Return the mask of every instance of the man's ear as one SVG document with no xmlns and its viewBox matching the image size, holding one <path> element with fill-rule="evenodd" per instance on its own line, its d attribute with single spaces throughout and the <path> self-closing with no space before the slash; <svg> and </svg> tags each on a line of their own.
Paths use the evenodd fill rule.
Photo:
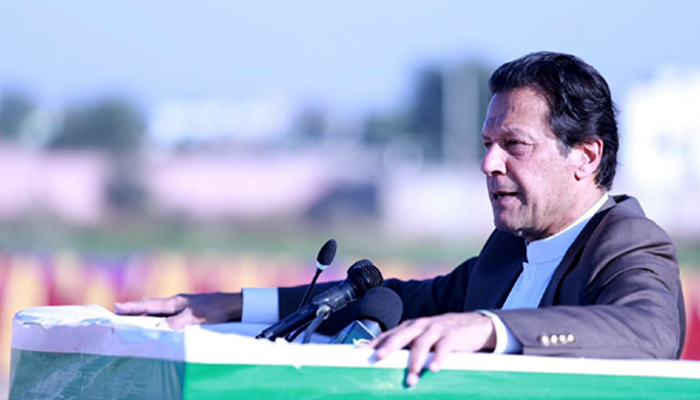
<svg viewBox="0 0 700 400">
<path fill-rule="evenodd" d="M 603 148 L 604 144 L 601 138 L 595 138 L 595 139 L 577 144 L 576 144 L 572 150 L 574 157 L 573 161 L 575 170 L 574 169 L 575 176 L 577 180 L 582 180 L 588 177 L 595 175 L 602 158 Z"/>
</svg>

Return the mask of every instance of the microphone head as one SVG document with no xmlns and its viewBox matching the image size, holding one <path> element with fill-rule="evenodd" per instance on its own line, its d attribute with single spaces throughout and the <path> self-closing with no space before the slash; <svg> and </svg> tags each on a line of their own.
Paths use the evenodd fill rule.
<svg viewBox="0 0 700 400">
<path fill-rule="evenodd" d="M 323 245 L 318 254 L 317 259 L 317 268 L 321 270 L 325 270 L 332 262 L 336 254 L 337 250 L 337 243 L 334 239 L 330 239 Z"/>
<path fill-rule="evenodd" d="M 366 294 L 370 289 L 381 286 L 383 283 L 383 278 L 381 273 L 372 262 L 366 259 L 362 259 L 353 264 L 348 270 L 348 281 L 354 286 L 356 298 L 360 298 Z"/>
<path fill-rule="evenodd" d="M 382 332 L 396 327 L 401 319 L 403 311 L 403 305 L 401 300 L 397 293 L 390 289 L 385 287 L 377 287 L 368 291 L 364 297 L 360 300 L 355 312 L 355 320 L 369 320 L 377 322 L 381 326 Z"/>
</svg>

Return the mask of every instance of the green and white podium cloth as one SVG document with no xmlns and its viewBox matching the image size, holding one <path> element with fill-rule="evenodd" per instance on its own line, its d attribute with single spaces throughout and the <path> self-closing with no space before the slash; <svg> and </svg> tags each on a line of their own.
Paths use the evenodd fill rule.
<svg viewBox="0 0 700 400">
<path fill-rule="evenodd" d="M 554 399 L 700 399 L 700 362 L 573 359 L 481 354 L 451 354 L 440 373 L 425 373 L 416 387 L 407 388 L 403 384 L 408 352 L 401 351 L 378 363 L 373 363 L 371 350 L 354 348 L 348 345 L 274 343 L 251 338 L 265 326 L 240 324 L 222 324 L 173 330 L 156 327 L 157 318 L 117 316 L 97 306 L 68 306 L 25 309 L 16 315 L 13 324 L 10 399 L 290 399 L 323 398 L 365 400 L 373 398 Z"/>
</svg>

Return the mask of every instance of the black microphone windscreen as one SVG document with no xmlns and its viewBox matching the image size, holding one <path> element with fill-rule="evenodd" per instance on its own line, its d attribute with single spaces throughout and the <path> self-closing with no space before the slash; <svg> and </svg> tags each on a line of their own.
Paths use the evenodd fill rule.
<svg viewBox="0 0 700 400">
<path fill-rule="evenodd" d="M 260 333 L 256 338 L 264 338 L 272 340 L 289 333 L 313 320 L 321 308 L 328 309 L 333 312 L 341 309 L 351 302 L 363 297 L 368 290 L 382 285 L 383 277 L 377 268 L 368 260 L 359 260 L 348 269 L 348 278 L 335 286 L 314 297 L 309 304 L 283 318 Z"/>
<path fill-rule="evenodd" d="M 317 257 L 317 261 L 318 265 L 325 266 L 329 266 L 332 262 L 335 257 L 337 250 L 337 243 L 334 239 L 330 239 L 323 245 L 319 252 Z"/>
<path fill-rule="evenodd" d="M 385 287 L 377 287 L 368 291 L 366 295 L 361 299 L 355 311 L 355 320 L 372 320 L 379 323 L 384 331 L 391 329 L 397 326 L 401 318 L 403 311 L 403 305 L 401 300 L 397 293 L 390 289 Z"/>
<path fill-rule="evenodd" d="M 381 273 L 372 262 L 366 259 L 362 259 L 353 264 L 348 270 L 348 280 L 354 287 L 357 299 L 365 295 L 370 289 L 382 286 L 383 282 L 383 277 Z"/>
</svg>

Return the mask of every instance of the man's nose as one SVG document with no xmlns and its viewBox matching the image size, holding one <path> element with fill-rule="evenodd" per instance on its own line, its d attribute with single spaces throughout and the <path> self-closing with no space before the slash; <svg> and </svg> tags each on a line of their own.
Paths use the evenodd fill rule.
<svg viewBox="0 0 700 400">
<path fill-rule="evenodd" d="M 481 169 L 483 173 L 487 176 L 491 176 L 495 174 L 506 174 L 506 158 L 505 160 L 506 153 L 497 145 L 493 143 L 486 151 L 481 163 Z"/>
</svg>

